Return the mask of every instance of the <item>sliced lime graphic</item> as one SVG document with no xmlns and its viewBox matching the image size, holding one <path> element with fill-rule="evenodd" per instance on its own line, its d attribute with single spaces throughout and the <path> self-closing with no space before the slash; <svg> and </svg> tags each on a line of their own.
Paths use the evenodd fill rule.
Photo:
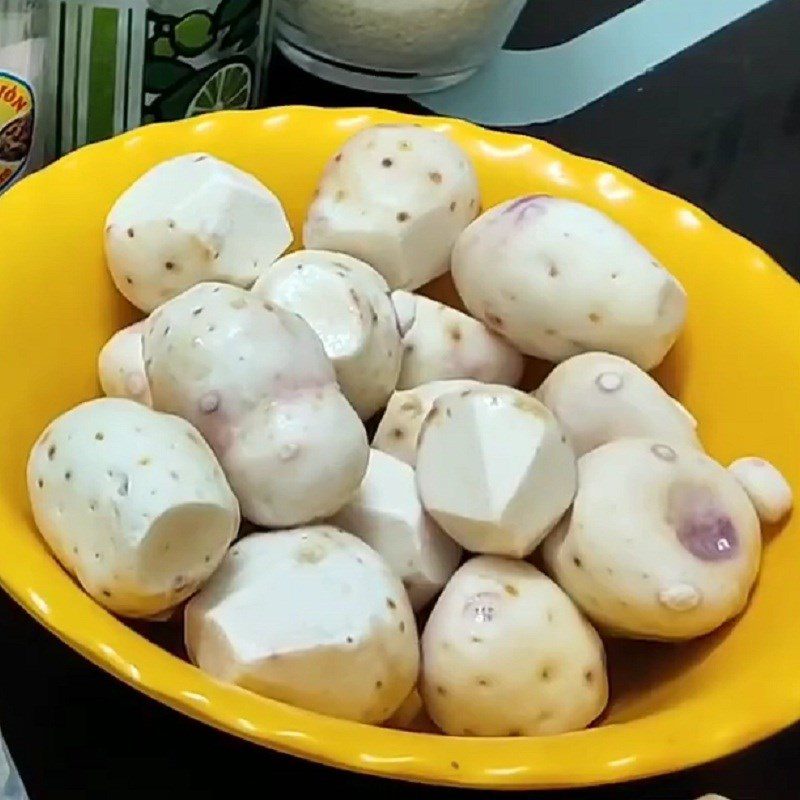
<svg viewBox="0 0 800 800">
<path fill-rule="evenodd" d="M 188 14 L 175 24 L 174 31 L 174 39 L 176 48 L 181 55 L 188 56 L 198 55 L 210 47 L 215 41 L 214 23 L 210 15 L 201 11 L 196 11 Z"/>
<path fill-rule="evenodd" d="M 154 40 L 152 44 L 152 51 L 154 56 L 161 57 L 170 57 L 174 55 L 173 47 L 168 37 L 163 36 Z"/>
<path fill-rule="evenodd" d="M 186 113 L 187 118 L 219 110 L 246 109 L 249 104 L 252 86 L 252 77 L 250 69 L 244 63 L 234 62 L 222 66 L 210 76 L 191 101 Z"/>
</svg>

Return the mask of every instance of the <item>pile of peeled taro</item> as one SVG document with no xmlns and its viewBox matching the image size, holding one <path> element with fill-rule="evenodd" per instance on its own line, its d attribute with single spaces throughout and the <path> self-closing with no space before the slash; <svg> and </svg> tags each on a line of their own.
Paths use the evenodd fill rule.
<svg viewBox="0 0 800 800">
<path fill-rule="evenodd" d="M 52 422 L 33 447 L 27 471 L 35 522 L 55 556 L 96 601 L 120 616 L 163 619 L 182 609 L 187 654 L 201 670 L 253 692 L 336 717 L 389 725 L 409 698 L 421 698 L 428 715 L 445 734 L 473 736 L 549 735 L 584 728 L 601 714 L 609 697 L 602 635 L 676 641 L 705 635 L 743 611 L 760 566 L 761 523 L 779 520 L 792 506 L 791 490 L 776 468 L 753 456 L 723 467 L 705 453 L 691 415 L 647 374 L 669 351 L 685 322 L 687 299 L 682 286 L 632 236 L 600 212 L 577 202 L 548 196 L 521 197 L 482 212 L 478 181 L 469 157 L 445 135 L 416 126 L 378 126 L 358 133 L 330 158 L 305 221 L 302 251 L 284 255 L 293 238 L 279 199 L 254 177 L 203 153 L 182 156 L 157 165 L 117 198 L 104 232 L 108 268 L 119 291 L 148 317 L 112 337 L 99 355 L 99 376 L 106 397 L 83 403 Z M 413 292 L 449 270 L 468 315 Z M 557 364 L 531 395 L 519 389 L 526 355 Z M 240 536 L 242 517 L 257 531 Z M 378 423 L 371 445 L 364 424 Z"/>
</svg>

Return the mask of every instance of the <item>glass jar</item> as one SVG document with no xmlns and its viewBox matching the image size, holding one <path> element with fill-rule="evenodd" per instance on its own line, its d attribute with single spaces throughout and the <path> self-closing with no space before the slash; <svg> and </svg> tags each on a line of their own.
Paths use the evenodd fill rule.
<svg viewBox="0 0 800 800">
<path fill-rule="evenodd" d="M 355 88 L 381 92 L 420 92 L 436 90 L 458 83 L 471 75 L 501 47 L 525 5 L 527 0 L 278 0 L 277 34 L 279 48 L 293 63 L 320 77 Z"/>
<path fill-rule="evenodd" d="M 272 30 L 273 0 L 52 0 L 54 36 L 59 52 L 55 55 L 58 115 L 55 150 L 59 154 L 143 124 L 191 117 L 214 111 L 252 108 L 259 105 Z"/>
<path fill-rule="evenodd" d="M 42 165 L 44 158 L 44 134 L 47 107 L 44 83 L 48 17 L 47 0 L 0 0 L 0 193 L 25 173 Z"/>
</svg>

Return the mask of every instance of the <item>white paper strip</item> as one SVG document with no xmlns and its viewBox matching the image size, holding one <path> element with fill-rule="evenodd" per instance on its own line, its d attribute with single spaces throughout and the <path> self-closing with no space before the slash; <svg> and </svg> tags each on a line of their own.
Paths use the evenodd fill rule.
<svg viewBox="0 0 800 800">
<path fill-rule="evenodd" d="M 552 121 L 571 114 L 764 5 L 771 0 L 642 0 L 638 4 L 566 43 L 533 51 L 501 51 L 487 66 L 463 84 L 436 93 L 413 95 L 415 101 L 437 113 L 495 126 L 518 126 Z"/>
</svg>

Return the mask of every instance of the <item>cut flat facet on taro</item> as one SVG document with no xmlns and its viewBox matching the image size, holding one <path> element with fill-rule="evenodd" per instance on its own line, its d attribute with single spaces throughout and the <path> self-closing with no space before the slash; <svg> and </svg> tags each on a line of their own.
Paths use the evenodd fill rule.
<svg viewBox="0 0 800 800">
<path fill-rule="evenodd" d="M 378 552 L 403 582 L 414 610 L 420 610 L 440 591 L 457 567 L 461 558 L 461 547 L 443 532 L 425 512 L 418 496 L 414 470 L 403 462 L 383 452 L 372 450 L 366 476 L 351 501 L 331 519 L 331 523 L 357 536 Z"/>
<path fill-rule="evenodd" d="M 403 704 L 416 682 L 419 664 L 419 647 L 415 620 L 402 584 L 376 552 L 354 536 L 332 527 L 320 526 L 293 530 L 252 534 L 236 544 L 206 587 L 186 606 L 186 644 L 191 660 L 212 676 L 270 698 L 330 716 L 375 724 L 383 723 Z"/>
<path fill-rule="evenodd" d="M 249 289 L 261 272 L 286 250 L 292 241 L 292 234 L 280 203 L 273 193 L 251 175 L 206 154 L 196 153 L 180 156 L 160 163 L 140 178 L 117 199 L 106 220 L 105 243 L 108 266 L 117 289 L 134 305 L 147 312 L 202 281 L 219 281 Z"/>
<path fill-rule="evenodd" d="M 343 393 L 363 419 L 369 419 L 384 405 L 396 386 L 401 366 L 401 346 L 394 309 L 388 295 L 388 286 L 382 276 L 364 262 L 340 253 L 307 250 L 293 253 L 278 260 L 258 280 L 252 290 L 258 297 L 300 315 L 316 332 L 333 364 Z"/>
<path fill-rule="evenodd" d="M 304 247 L 344 252 L 367 262 L 382 274 L 392 289 L 415 289 L 449 270 L 451 250 L 458 235 L 479 212 L 480 201 L 477 177 L 467 154 L 444 134 L 416 125 L 379 125 L 359 132 L 349 140 L 327 165 L 305 223 L 303 237 Z"/>
<path fill-rule="evenodd" d="M 599 211 L 574 201 L 539 195 L 501 203 L 471 224 L 459 237 L 452 254 L 452 274 L 458 292 L 470 312 L 526 354 L 558 362 L 587 351 L 606 351 L 628 358 L 646 371 L 658 365 L 672 346 L 685 323 L 687 300 L 681 284 L 628 232 Z"/>
<path fill-rule="evenodd" d="M 467 550 L 522 558 L 530 554 L 557 522 L 572 502 L 576 486 L 576 467 L 574 454 L 552 413 L 538 401 L 522 392 L 504 387 L 488 387 L 459 394 L 448 394 L 436 401 L 423 426 L 417 459 L 417 479 L 423 505 L 444 530 Z"/>
<path fill-rule="evenodd" d="M 531 736 L 552 735 L 586 728 L 602 711 L 609 697 L 603 647 L 599 636 L 581 615 L 564 592 L 552 581 L 528 563 L 481 555 L 464 564 L 453 576 L 432 611 L 422 637 L 423 668 L 421 686 L 425 705 L 432 719 L 447 734 L 461 736 Z"/>
<path fill-rule="evenodd" d="M 55 419 L 33 447 L 27 468 L 28 487 L 36 525 L 56 557 L 98 603 L 118 614 L 133 617 L 152 617 L 173 608 L 190 596 L 214 571 L 237 532 L 240 519 L 237 502 L 211 449 L 188 422 L 126 399 L 104 398 L 82 404 Z"/>
<path fill-rule="evenodd" d="M 743 610 L 757 574 L 761 551 L 760 522 L 747 495 L 731 473 L 697 448 L 664 443 L 656 439 L 619 439 L 584 455 L 578 462 L 578 491 L 572 508 L 542 547 L 545 561 L 556 580 L 591 619 L 610 633 L 635 638 L 671 640 L 690 639 L 710 632 Z"/>
<path fill-rule="evenodd" d="M 446 394 L 463 392 L 478 388 L 485 388 L 485 384 L 472 380 L 450 380 L 427 383 L 409 390 L 397 391 L 392 395 L 373 439 L 373 447 L 394 456 L 413 467 L 416 467 L 418 440 L 424 421 L 436 400 Z"/>
<path fill-rule="evenodd" d="M 566 433 L 578 457 L 610 441 L 625 437 L 652 437 L 664 442 L 695 447 L 701 446 L 696 434 L 696 423 L 689 413 L 663 390 L 655 380 L 629 360 L 606 353 L 592 352 L 573 357 L 556 366 L 534 395 L 553 412 Z"/>
</svg>

